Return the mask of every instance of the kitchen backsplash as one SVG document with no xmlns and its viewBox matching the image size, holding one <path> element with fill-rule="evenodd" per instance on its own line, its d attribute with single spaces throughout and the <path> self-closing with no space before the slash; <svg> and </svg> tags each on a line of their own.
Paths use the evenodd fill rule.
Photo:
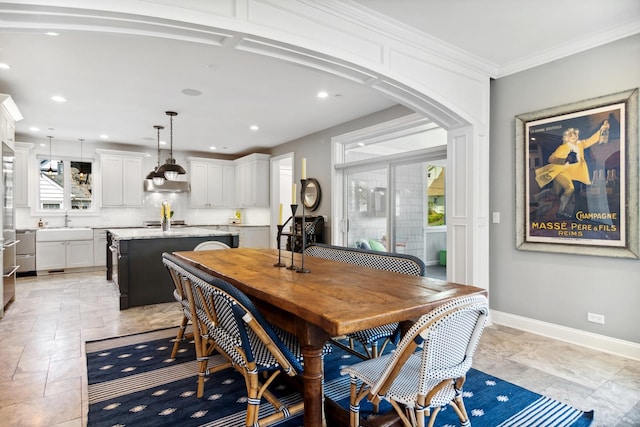
<svg viewBox="0 0 640 427">
<path fill-rule="evenodd" d="M 103 227 L 142 226 L 145 220 L 160 220 L 160 206 L 163 200 L 168 200 L 174 213 L 173 220 L 184 220 L 187 225 L 208 225 L 227 224 L 236 210 L 240 210 L 243 224 L 256 225 L 268 225 L 270 221 L 270 208 L 251 208 L 235 209 L 231 208 L 217 209 L 194 209 L 189 207 L 189 195 L 184 193 L 145 193 L 142 207 L 138 208 L 129 207 L 109 208 L 101 208 L 94 214 L 83 214 L 78 211 L 69 211 L 70 227 Z M 37 228 L 38 221 L 42 217 L 46 227 L 64 227 L 64 212 L 42 216 L 33 216 L 30 208 L 16 208 L 16 229 Z"/>
</svg>

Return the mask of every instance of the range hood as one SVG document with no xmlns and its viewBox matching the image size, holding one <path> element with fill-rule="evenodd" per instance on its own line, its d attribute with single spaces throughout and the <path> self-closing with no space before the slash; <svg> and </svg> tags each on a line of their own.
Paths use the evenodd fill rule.
<svg viewBox="0 0 640 427">
<path fill-rule="evenodd" d="M 144 192 L 190 192 L 190 186 L 188 181 L 177 181 L 165 180 L 162 185 L 155 185 L 151 179 L 144 179 Z"/>
</svg>

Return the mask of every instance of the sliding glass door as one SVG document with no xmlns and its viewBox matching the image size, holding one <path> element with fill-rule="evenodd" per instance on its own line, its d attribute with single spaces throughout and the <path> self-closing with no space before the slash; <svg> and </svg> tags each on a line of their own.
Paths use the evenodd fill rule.
<svg viewBox="0 0 640 427">
<path fill-rule="evenodd" d="M 346 195 L 345 210 L 346 223 L 344 240 L 347 246 L 413 255 L 423 260 L 427 265 L 440 264 L 440 252 L 446 250 L 445 173 L 444 160 L 432 159 L 406 159 L 396 162 L 388 162 L 362 167 L 344 168 L 344 191 Z"/>
<path fill-rule="evenodd" d="M 347 173 L 345 182 L 347 199 L 346 206 L 346 216 L 347 220 L 346 237 L 347 246 L 387 251 L 387 232 L 388 228 L 387 215 L 388 207 L 387 200 L 388 188 L 388 178 L 387 167 L 364 170 L 354 170 Z"/>
<path fill-rule="evenodd" d="M 429 119 L 408 116 L 387 123 L 383 126 L 375 126 L 347 134 L 335 139 L 333 147 L 335 196 L 333 209 L 335 221 L 332 231 L 333 242 L 338 245 L 414 255 L 423 260 L 427 266 L 440 263 L 440 253 L 446 251 L 445 172 L 447 153 L 447 132 Z"/>
</svg>

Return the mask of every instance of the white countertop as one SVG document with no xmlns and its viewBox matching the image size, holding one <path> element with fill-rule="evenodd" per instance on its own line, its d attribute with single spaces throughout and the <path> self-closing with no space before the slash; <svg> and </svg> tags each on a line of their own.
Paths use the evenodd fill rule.
<svg viewBox="0 0 640 427">
<path fill-rule="evenodd" d="M 195 237 L 224 236 L 229 236 L 238 235 L 238 233 L 228 232 L 195 227 L 176 227 L 167 232 L 165 232 L 158 228 L 126 228 L 122 229 L 118 228 L 108 229 L 115 240 L 149 239 L 166 238 Z"/>
</svg>

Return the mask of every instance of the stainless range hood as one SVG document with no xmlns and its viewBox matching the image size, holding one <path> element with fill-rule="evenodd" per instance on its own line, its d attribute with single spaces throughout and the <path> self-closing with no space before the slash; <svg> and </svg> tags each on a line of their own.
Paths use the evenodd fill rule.
<svg viewBox="0 0 640 427">
<path fill-rule="evenodd" d="M 162 185 L 155 185 L 151 179 L 144 179 L 144 192 L 190 192 L 190 187 L 189 182 L 185 181 L 175 181 L 165 180 Z"/>
</svg>

